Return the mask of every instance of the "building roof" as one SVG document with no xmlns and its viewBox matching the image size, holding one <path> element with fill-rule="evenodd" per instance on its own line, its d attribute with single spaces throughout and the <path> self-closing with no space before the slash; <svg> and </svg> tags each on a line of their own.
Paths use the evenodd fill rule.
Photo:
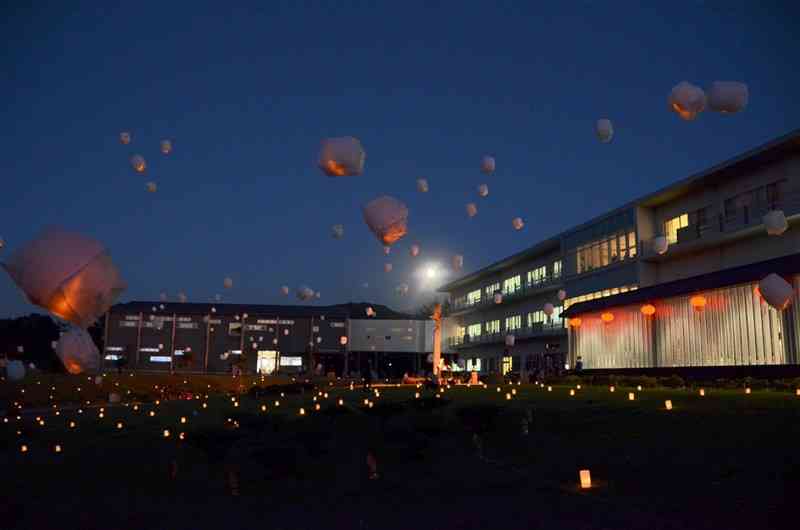
<svg viewBox="0 0 800 530">
<path fill-rule="evenodd" d="M 215 315 L 240 315 L 246 313 L 256 315 L 275 316 L 283 318 L 307 318 L 324 316 L 328 318 L 356 319 L 367 318 L 366 308 L 370 306 L 376 311 L 376 319 L 416 320 L 420 318 L 394 311 L 384 305 L 363 303 L 351 303 L 328 306 L 276 305 L 213 303 L 188 303 L 149 301 L 133 301 L 112 306 L 111 312 L 122 313 L 170 314 L 175 313 L 182 315 L 210 315 L 212 307 L 216 309 Z M 155 313 L 153 307 L 158 308 Z M 159 309 L 162 304 L 164 309 Z"/>
<path fill-rule="evenodd" d="M 705 274 L 643 288 L 612 296 L 574 304 L 562 312 L 562 316 L 567 318 L 590 312 L 594 312 L 609 308 L 648 302 L 666 298 L 695 293 L 728 286 L 759 281 L 771 273 L 786 276 L 800 273 L 800 253 L 778 258 Z"/>
<path fill-rule="evenodd" d="M 449 292 L 529 259 L 559 246 L 561 238 L 634 206 L 655 207 L 687 194 L 697 189 L 730 177 L 732 173 L 750 169 L 781 158 L 787 154 L 800 149 L 800 129 L 796 129 L 791 132 L 686 178 L 669 185 L 664 188 L 629 202 L 617 208 L 564 231 L 529 248 L 440 287 L 438 292 Z"/>
</svg>

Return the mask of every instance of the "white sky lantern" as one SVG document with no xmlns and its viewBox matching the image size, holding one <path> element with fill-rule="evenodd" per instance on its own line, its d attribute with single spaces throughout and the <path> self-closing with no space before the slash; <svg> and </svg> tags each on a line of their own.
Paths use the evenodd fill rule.
<svg viewBox="0 0 800 530">
<path fill-rule="evenodd" d="M 420 178 L 416 180 L 417 191 L 421 193 L 426 193 L 429 191 L 429 187 L 427 179 L 423 178 Z"/>
<path fill-rule="evenodd" d="M 608 143 L 612 140 L 614 133 L 612 122 L 608 119 L 603 118 L 596 121 L 595 130 L 597 137 L 601 143 Z"/>
<path fill-rule="evenodd" d="M 5 244 L 5 240 L 1 237 L 0 238 L 0 249 L 4 248 Z"/>
<path fill-rule="evenodd" d="M 288 286 L 282 286 L 281 288 L 281 292 L 284 296 L 288 296 L 290 290 Z"/>
<path fill-rule="evenodd" d="M 412 244 L 409 251 L 411 256 L 414 257 L 418 256 L 420 252 L 420 246 L 417 244 Z"/>
<path fill-rule="evenodd" d="M 762 298 L 772 307 L 779 310 L 784 310 L 790 304 L 793 294 L 793 290 L 791 285 L 783 278 L 777 274 L 771 273 L 759 282 L 758 288 Z"/>
<path fill-rule="evenodd" d="M 494 157 L 485 154 L 481 161 L 481 171 L 486 174 L 489 175 L 493 174 L 496 168 L 496 162 Z"/>
<path fill-rule="evenodd" d="M 477 205 L 474 203 L 468 203 L 466 206 L 466 211 L 468 215 L 470 218 L 474 217 L 477 213 Z"/>
<path fill-rule="evenodd" d="M 146 169 L 146 163 L 144 158 L 140 155 L 136 154 L 131 157 L 130 160 L 131 167 L 138 173 L 143 173 Z"/>
<path fill-rule="evenodd" d="M 146 183 L 146 191 L 150 193 L 155 193 L 157 190 L 157 185 L 156 183 L 151 181 L 151 182 Z"/>
<path fill-rule="evenodd" d="M 12 360 L 7 362 L 6 369 L 6 376 L 9 381 L 18 381 L 23 379 L 25 375 L 25 366 L 23 362 L 19 360 Z"/>
<path fill-rule="evenodd" d="M 232 278 L 228 277 L 225 277 L 223 283 L 224 288 L 229 289 L 233 287 L 233 282 Z"/>
<path fill-rule="evenodd" d="M 558 294 L 558 299 L 561 301 L 565 300 L 567 296 L 567 294 L 565 290 L 562 289 L 558 291 L 557 296 Z"/>
<path fill-rule="evenodd" d="M 552 303 L 545 303 L 543 307 L 543 311 L 545 315 L 549 316 L 548 317 L 552 315 L 554 311 L 554 307 Z"/>
<path fill-rule="evenodd" d="M 669 242 L 666 236 L 658 236 L 653 239 L 652 243 L 654 251 L 660 255 L 664 254 L 668 251 Z"/>
<path fill-rule="evenodd" d="M 708 103 L 710 110 L 726 114 L 730 114 L 738 112 L 742 110 L 747 106 L 749 98 L 749 91 L 747 85 L 741 82 L 727 81 L 715 81 L 710 86 L 708 92 Z"/>
<path fill-rule="evenodd" d="M 481 197 L 487 197 L 489 193 L 488 185 L 486 184 L 480 184 L 478 188 L 478 195 Z"/>
<path fill-rule="evenodd" d="M 371 316 L 370 317 L 375 315 L 375 313 L 374 309 L 370 306 L 369 305 L 366 309 L 366 312 L 367 316 Z"/>
<path fill-rule="evenodd" d="M 454 270 L 459 271 L 463 268 L 463 255 L 454 255 L 452 258 L 452 265 Z"/>
<path fill-rule="evenodd" d="M 510 334 L 505 336 L 505 345 L 508 347 L 513 347 L 515 344 L 515 336 Z"/>
<path fill-rule="evenodd" d="M 124 145 L 126 145 L 130 144 L 131 140 L 131 133 L 126 131 L 122 131 L 124 132 L 120 132 L 119 138 L 121 143 Z"/>
<path fill-rule="evenodd" d="M 403 296 L 407 295 L 409 291 L 409 286 L 405 283 L 403 283 L 398 286 L 397 286 L 396 290 L 399 295 Z"/>
<path fill-rule="evenodd" d="M 389 196 L 381 196 L 367 203 L 363 208 L 363 216 L 365 221 L 369 228 L 375 235 L 383 245 L 391 245 L 396 242 L 407 234 L 408 209 L 401 201 Z"/>
<path fill-rule="evenodd" d="M 178 295 L 178 299 L 180 303 L 186 303 L 187 301 L 187 297 L 185 293 L 181 292 Z"/>
<path fill-rule="evenodd" d="M 172 150 L 172 144 L 171 140 L 167 139 L 163 139 L 160 143 L 160 149 L 161 153 L 165 155 L 169 154 Z"/>
<path fill-rule="evenodd" d="M 316 299 L 320 299 L 321 297 L 321 293 L 320 291 L 316 291 L 314 294 L 314 296 Z"/>
<path fill-rule="evenodd" d="M 95 372 L 99 369 L 100 363 L 100 354 L 97 347 L 88 332 L 83 329 L 75 327 L 71 327 L 59 340 L 56 346 L 56 354 L 62 362 L 68 373 L 75 375 L 85 372 Z"/>
<path fill-rule="evenodd" d="M 523 218 L 517 217 L 512 220 L 512 226 L 513 226 L 515 230 L 520 230 L 524 227 L 524 223 L 522 219 Z"/>
<path fill-rule="evenodd" d="M 301 286 L 297 291 L 297 296 L 299 300 L 306 301 L 311 300 L 314 296 L 314 291 L 310 288 L 306 286 Z"/>
<path fill-rule="evenodd" d="M 389 255 L 391 251 L 391 247 L 387 246 L 384 246 L 383 251 L 384 255 Z"/>
<path fill-rule="evenodd" d="M 706 103 L 706 96 L 702 89 L 687 82 L 683 81 L 671 89 L 668 99 L 669 108 L 683 119 L 687 121 L 691 121 L 695 119 L 699 113 L 705 109 Z"/>
<path fill-rule="evenodd" d="M 355 176 L 360 175 L 363 171 L 365 159 L 365 152 L 359 140 L 353 137 L 338 137 L 323 140 L 319 156 L 318 165 L 326 175 L 333 177 L 342 176 Z"/>
<path fill-rule="evenodd" d="M 336 239 L 341 239 L 344 235 L 344 228 L 342 224 L 336 224 L 332 226 L 332 236 Z"/>
<path fill-rule="evenodd" d="M 50 228 L 15 252 L 3 266 L 31 303 L 47 309 L 55 315 L 80 327 L 88 327 L 110 308 L 127 286 L 121 277 L 108 252 L 101 243 L 81 235 L 58 228 Z"/>
<path fill-rule="evenodd" d="M 386 263 L 385 265 L 384 263 L 384 272 L 388 273 L 392 271 L 393 267 L 394 266 L 390 263 Z"/>
<path fill-rule="evenodd" d="M 503 296 L 502 293 L 498 292 L 497 292 L 495 293 L 494 294 L 494 303 L 497 304 L 501 304 L 503 300 Z"/>
<path fill-rule="evenodd" d="M 788 228 L 788 223 L 782 210 L 771 210 L 764 215 L 763 220 L 767 233 L 772 236 L 781 236 Z"/>
</svg>

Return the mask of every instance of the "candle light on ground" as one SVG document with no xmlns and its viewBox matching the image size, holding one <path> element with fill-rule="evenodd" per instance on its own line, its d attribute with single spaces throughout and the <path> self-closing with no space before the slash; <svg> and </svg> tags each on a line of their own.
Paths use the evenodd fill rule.
<svg viewBox="0 0 800 530">
<path fill-rule="evenodd" d="M 751 394 L 751 390 L 749 387 L 745 389 L 745 394 Z"/>
<path fill-rule="evenodd" d="M 579 475 L 580 481 L 580 485 L 582 489 L 586 489 L 591 488 L 591 476 L 589 470 L 580 470 Z"/>
<path fill-rule="evenodd" d="M 547 389 L 548 392 L 551 392 L 552 390 L 552 386 L 548 386 Z"/>
<path fill-rule="evenodd" d="M 420 394 L 419 392 L 415 392 L 415 399 L 419 399 L 420 398 Z"/>
<path fill-rule="evenodd" d="M 315 410 L 317 411 L 321 410 L 319 409 L 321 408 L 319 403 L 318 402 L 315 406 Z"/>
<path fill-rule="evenodd" d="M 699 391 L 699 395 L 701 396 L 705 396 L 705 389 L 703 388 L 702 387 Z"/>
<path fill-rule="evenodd" d="M 338 405 L 341 406 L 344 404 L 343 399 L 340 398 L 338 401 Z"/>
<path fill-rule="evenodd" d="M 574 389 L 570 389 L 569 394 L 570 396 L 574 396 L 575 395 L 575 391 Z"/>
<path fill-rule="evenodd" d="M 668 410 L 672 410 L 672 404 L 671 400 L 666 400 L 665 403 L 665 408 Z"/>
<path fill-rule="evenodd" d="M 185 424 L 187 421 L 186 417 L 181 417 L 180 419 L 180 423 Z"/>
<path fill-rule="evenodd" d="M 505 394 L 506 400 L 511 400 L 512 398 L 511 394 L 509 393 L 507 393 Z"/>
<path fill-rule="evenodd" d="M 631 391 L 628 395 L 628 399 L 631 401 L 635 400 L 635 394 L 632 392 Z"/>
<path fill-rule="evenodd" d="M 637 386 L 637 391 L 641 391 L 642 390 L 642 386 L 640 385 Z"/>
<path fill-rule="evenodd" d="M 170 431 L 168 429 L 164 429 L 166 430 L 163 430 L 163 436 L 164 438 L 168 438 L 170 435 Z"/>
<path fill-rule="evenodd" d="M 609 392 L 615 392 L 615 388 L 614 386 L 610 386 L 609 390 L 611 391 Z"/>
<path fill-rule="evenodd" d="M 579 390 L 581 389 L 581 385 L 579 384 L 575 387 Z"/>
<path fill-rule="evenodd" d="M 300 416 L 305 415 L 305 411 L 304 408 L 300 408 L 299 413 Z"/>
<path fill-rule="evenodd" d="M 116 426 L 119 430 L 123 429 L 123 423 L 121 422 L 117 422 Z"/>
</svg>

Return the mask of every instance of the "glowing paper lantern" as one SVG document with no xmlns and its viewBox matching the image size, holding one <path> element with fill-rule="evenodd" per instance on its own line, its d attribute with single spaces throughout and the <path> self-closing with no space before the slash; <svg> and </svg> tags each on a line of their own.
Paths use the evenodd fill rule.
<svg viewBox="0 0 800 530">
<path fill-rule="evenodd" d="M 727 81 L 716 81 L 711 84 L 708 93 L 708 103 L 710 110 L 726 114 L 735 113 L 741 111 L 747 106 L 749 98 L 749 91 L 747 85 L 741 82 Z"/>
<path fill-rule="evenodd" d="M 598 119 L 595 126 L 595 132 L 600 142 L 604 143 L 608 143 L 612 140 L 614 132 L 612 122 L 608 119 Z"/>
<path fill-rule="evenodd" d="M 580 484 L 581 488 L 586 489 L 591 488 L 591 476 L 589 470 L 580 470 L 579 472 Z"/>
<path fill-rule="evenodd" d="M 25 294 L 30 302 L 46 309 L 55 315 L 80 327 L 88 327 L 107 311 L 127 286 L 114 265 L 108 252 L 101 243 L 81 235 L 56 228 L 50 228 L 15 252 L 3 266 L 12 279 Z"/>
<path fill-rule="evenodd" d="M 344 346 L 347 345 L 348 341 L 348 337 L 346 336 L 341 336 L 340 339 L 340 345 Z"/>
<path fill-rule="evenodd" d="M 522 219 L 523 218 L 517 217 L 512 220 L 512 226 L 513 226 L 515 230 L 520 230 L 524 227 L 524 223 Z"/>
<path fill-rule="evenodd" d="M 150 193 L 155 193 L 157 190 L 157 184 L 154 182 L 150 182 L 146 183 L 146 191 Z"/>
<path fill-rule="evenodd" d="M 784 212 L 781 210 L 772 210 L 763 215 L 763 223 L 769 236 L 781 236 L 788 228 L 788 224 Z"/>
<path fill-rule="evenodd" d="M 498 292 L 497 292 L 495 293 L 494 294 L 494 303 L 497 304 L 501 304 L 503 300 L 503 296 L 502 293 Z"/>
<path fill-rule="evenodd" d="M 462 269 L 463 265 L 463 256 L 461 255 L 454 255 L 452 259 L 452 265 L 454 269 L 454 270 L 458 271 Z"/>
<path fill-rule="evenodd" d="M 562 289 L 560 289 L 557 294 L 559 301 L 563 301 L 566 299 L 567 295 L 566 291 Z"/>
<path fill-rule="evenodd" d="M 700 88 L 685 81 L 675 86 L 670 93 L 668 99 L 669 108 L 680 116 L 683 120 L 690 121 L 694 120 L 700 112 L 704 111 L 706 104 L 706 97 L 704 91 Z"/>
<path fill-rule="evenodd" d="M 699 395 L 701 396 L 705 396 L 705 392 L 704 388 L 700 388 L 702 389 L 699 389 Z"/>
<path fill-rule="evenodd" d="M 544 304 L 543 309 L 544 314 L 548 316 L 548 317 L 552 315 L 554 311 L 554 307 L 552 303 L 548 303 Z"/>
<path fill-rule="evenodd" d="M 314 296 L 314 291 L 310 288 L 306 286 L 301 286 L 296 293 L 299 300 L 306 301 L 311 300 Z"/>
<path fill-rule="evenodd" d="M 74 375 L 86 372 L 93 372 L 98 370 L 100 362 L 100 354 L 93 340 L 86 330 L 76 327 L 70 327 L 70 329 L 61 336 L 56 346 L 56 353 L 69 373 Z"/>
<path fill-rule="evenodd" d="M 496 162 L 494 157 L 485 154 L 481 161 L 481 171 L 486 174 L 489 175 L 493 174 L 496 168 Z"/>
<path fill-rule="evenodd" d="M 509 347 L 513 347 L 515 344 L 515 336 L 510 334 L 505 336 L 505 345 Z"/>
<path fill-rule="evenodd" d="M 340 239 L 343 237 L 344 233 L 344 228 L 342 224 L 336 224 L 332 226 L 332 236 L 336 239 Z"/>
<path fill-rule="evenodd" d="M 171 140 L 167 139 L 165 139 L 160 141 L 160 149 L 161 153 L 165 155 L 169 154 L 172 150 L 172 145 Z"/>
<path fill-rule="evenodd" d="M 666 253 L 668 249 L 669 243 L 668 239 L 664 236 L 659 236 L 654 238 L 652 242 L 653 249 L 657 254 L 662 255 Z"/>
<path fill-rule="evenodd" d="M 223 283 L 224 288 L 229 289 L 231 289 L 233 286 L 233 282 L 232 278 L 228 277 L 225 277 Z"/>
<path fill-rule="evenodd" d="M 375 316 L 376 313 L 375 313 L 374 309 L 370 306 L 369 305 L 366 309 L 366 315 L 370 317 Z"/>
<path fill-rule="evenodd" d="M 487 197 L 489 193 L 488 185 L 486 184 L 480 184 L 478 188 L 478 195 L 481 197 Z"/>
<path fill-rule="evenodd" d="M 416 182 L 417 191 L 421 193 L 426 193 L 429 191 L 429 187 L 428 182 L 425 178 L 419 178 Z"/>
<path fill-rule="evenodd" d="M 751 394 L 751 388 L 747 387 L 745 390 L 745 394 Z"/>
<path fill-rule="evenodd" d="M 6 369 L 6 376 L 9 381 L 18 381 L 23 379 L 25 375 L 25 367 L 23 362 L 19 360 L 12 360 L 7 362 Z"/>
<path fill-rule="evenodd" d="M 417 244 L 412 244 L 409 251 L 411 256 L 414 257 L 418 256 L 420 252 L 420 246 Z"/>
<path fill-rule="evenodd" d="M 466 211 L 468 215 L 470 218 L 474 217 L 477 213 L 477 205 L 474 203 L 468 203 L 466 206 Z"/>
<path fill-rule="evenodd" d="M 137 154 L 138 155 L 133 155 L 130 159 L 130 164 L 134 171 L 139 173 L 143 173 L 146 169 L 146 164 L 145 160 L 142 156 Z"/>
<path fill-rule="evenodd" d="M 631 401 L 635 400 L 635 394 L 633 392 L 629 392 L 628 395 L 628 399 Z"/>
<path fill-rule="evenodd" d="M 384 246 L 383 251 L 384 255 L 389 255 L 391 251 L 391 247 L 387 246 Z"/>
<path fill-rule="evenodd" d="M 366 204 L 363 208 L 363 213 L 364 219 L 369 228 L 382 244 L 386 245 L 390 245 L 396 242 L 407 234 L 408 209 L 401 201 L 389 196 L 382 196 Z"/>
<path fill-rule="evenodd" d="M 120 142 L 124 145 L 128 145 L 131 141 L 131 134 L 130 132 L 122 131 L 124 132 L 120 132 L 119 136 Z"/>
<path fill-rule="evenodd" d="M 384 266 L 384 272 L 387 273 L 391 272 L 393 268 L 393 265 L 390 263 L 385 263 Z"/>
<path fill-rule="evenodd" d="M 337 138 L 330 138 L 323 140 L 320 152 L 318 165 L 326 175 L 333 177 L 340 176 L 355 176 L 360 175 L 363 171 L 365 159 L 365 152 L 359 140 L 353 137 L 339 137 Z"/>
<path fill-rule="evenodd" d="M 643 315 L 648 316 L 652 316 L 656 311 L 656 307 L 651 304 L 646 304 L 642 306 L 640 310 Z"/>
<path fill-rule="evenodd" d="M 760 293 L 763 299 L 772 307 L 781 311 L 787 308 L 791 301 L 793 293 L 792 285 L 776 274 L 771 273 L 759 282 L 758 287 Z"/>
<path fill-rule="evenodd" d="M 282 286 L 281 288 L 281 292 L 284 296 L 288 296 L 290 290 L 288 286 Z"/>
<path fill-rule="evenodd" d="M 672 404 L 671 400 L 666 400 L 665 402 L 665 406 L 666 410 L 672 410 Z"/>
<path fill-rule="evenodd" d="M 574 318 L 570 318 L 568 322 L 570 327 L 577 328 L 579 328 L 582 322 L 581 318 L 576 317 Z"/>
<path fill-rule="evenodd" d="M 614 317 L 613 313 L 607 312 L 605 312 L 601 314 L 601 320 L 605 323 L 609 323 L 613 321 Z"/>
<path fill-rule="evenodd" d="M 697 311 L 702 311 L 706 305 L 707 301 L 705 297 L 701 295 L 695 295 L 690 298 L 690 305 Z"/>
</svg>

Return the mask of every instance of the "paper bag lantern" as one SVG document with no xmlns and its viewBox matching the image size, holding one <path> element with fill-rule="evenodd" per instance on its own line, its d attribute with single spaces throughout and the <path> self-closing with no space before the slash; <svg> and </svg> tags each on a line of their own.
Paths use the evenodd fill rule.
<svg viewBox="0 0 800 530">
<path fill-rule="evenodd" d="M 419 178 L 416 182 L 417 188 L 418 191 L 422 193 L 426 193 L 429 191 L 429 187 L 428 182 L 427 180 L 423 178 Z"/>
<path fill-rule="evenodd" d="M 228 277 L 225 277 L 223 283 L 224 288 L 229 289 L 231 289 L 233 286 L 233 282 L 232 278 Z"/>
<path fill-rule="evenodd" d="M 548 317 L 552 315 L 554 311 L 554 307 L 552 303 L 548 303 L 544 304 L 543 309 L 544 314 L 548 316 Z"/>
<path fill-rule="evenodd" d="M 383 245 L 391 245 L 396 242 L 407 234 L 408 208 L 401 201 L 389 196 L 382 196 L 366 204 L 363 208 L 363 214 L 365 221 L 369 228 Z"/>
<path fill-rule="evenodd" d="M 172 145 L 171 140 L 167 139 L 165 139 L 160 141 L 160 149 L 161 153 L 165 155 L 169 154 L 172 150 Z"/>
<path fill-rule="evenodd" d="M 365 159 L 365 152 L 359 140 L 353 137 L 339 137 L 337 138 L 330 138 L 323 140 L 320 152 L 318 165 L 326 175 L 333 177 L 342 176 L 355 176 L 360 175 L 363 171 Z"/>
<path fill-rule="evenodd" d="M 763 215 L 763 222 L 769 236 L 781 236 L 788 228 L 788 224 L 784 212 L 781 210 L 772 210 Z"/>
<path fill-rule="evenodd" d="M 342 224 L 335 224 L 332 228 L 332 236 L 336 239 L 340 239 L 343 237 L 344 233 L 344 228 Z"/>
<path fill-rule="evenodd" d="M 515 230 L 521 230 L 524 226 L 524 224 L 523 220 L 519 217 L 517 217 L 512 220 L 512 226 L 513 226 Z"/>
<path fill-rule="evenodd" d="M 758 289 L 763 299 L 772 307 L 779 310 L 783 310 L 790 304 L 793 294 L 792 286 L 782 277 L 772 273 L 760 281 L 758 285 Z"/>
<path fill-rule="evenodd" d="M 558 298 L 560 301 L 564 301 L 566 299 L 567 295 L 566 291 L 562 289 L 560 289 L 557 294 Z"/>
<path fill-rule="evenodd" d="M 478 188 L 478 195 L 481 197 L 487 197 L 489 193 L 488 185 L 486 184 L 480 184 Z"/>
<path fill-rule="evenodd" d="M 128 145 L 131 141 L 131 134 L 130 132 L 122 131 L 119 136 L 120 142 L 124 145 Z"/>
<path fill-rule="evenodd" d="M 580 481 L 580 485 L 582 489 L 586 489 L 591 488 L 591 476 L 589 470 L 580 470 L 579 475 Z"/>
<path fill-rule="evenodd" d="M 708 93 L 708 102 L 709 108 L 713 111 L 727 114 L 739 112 L 747 106 L 749 97 L 749 93 L 747 85 L 741 82 L 725 81 L 716 81 L 711 84 Z"/>
<path fill-rule="evenodd" d="M 23 362 L 19 360 L 12 360 L 7 362 L 6 369 L 6 376 L 9 381 L 18 381 L 23 379 L 25 375 L 25 367 Z"/>
<path fill-rule="evenodd" d="M 494 173 L 496 166 L 496 162 L 494 157 L 487 155 L 482 158 L 481 163 L 481 171 L 486 174 L 490 175 Z"/>
<path fill-rule="evenodd" d="M 412 244 L 409 251 L 411 256 L 414 257 L 418 256 L 420 252 L 420 246 L 417 244 Z"/>
<path fill-rule="evenodd" d="M 454 269 L 454 270 L 458 271 L 462 269 L 463 265 L 463 256 L 461 255 L 455 255 L 452 259 L 452 265 Z"/>
<path fill-rule="evenodd" d="M 282 285 L 281 290 L 282 295 L 287 296 L 289 295 L 289 292 L 290 290 L 288 286 L 283 286 Z"/>
<path fill-rule="evenodd" d="M 607 312 L 603 312 L 601 315 L 601 320 L 605 323 L 609 323 L 613 321 L 614 317 L 613 313 Z"/>
<path fill-rule="evenodd" d="M 614 132 L 612 122 L 608 119 L 598 119 L 595 126 L 595 131 L 598 138 L 602 143 L 608 143 L 612 140 Z"/>
<path fill-rule="evenodd" d="M 107 311 L 125 289 L 126 285 L 102 244 L 84 236 L 57 228 L 50 228 L 18 250 L 3 266 L 17 285 L 25 294 L 30 302 L 46 309 L 55 315 L 80 327 L 88 327 Z"/>
<path fill-rule="evenodd" d="M 310 288 L 306 286 L 302 286 L 297 290 L 296 294 L 299 300 L 306 301 L 311 300 L 314 296 L 314 291 Z"/>
<path fill-rule="evenodd" d="M 700 88 L 684 81 L 675 86 L 670 93 L 668 98 L 669 108 L 680 116 L 683 120 L 690 121 L 694 120 L 700 112 L 704 111 L 706 104 L 706 97 L 704 91 Z"/>
<path fill-rule="evenodd" d="M 497 304 L 501 304 L 503 300 L 503 296 L 502 293 L 498 292 L 496 292 L 493 297 L 494 299 L 494 303 Z"/>
<path fill-rule="evenodd" d="M 510 334 L 505 336 L 505 345 L 508 347 L 513 347 L 515 344 L 515 336 Z"/>
<path fill-rule="evenodd" d="M 468 203 L 466 206 L 466 210 L 467 214 L 470 218 L 474 217 L 477 213 L 477 205 L 474 203 Z"/>
<path fill-rule="evenodd" d="M 664 236 L 658 236 L 652 240 L 653 249 L 657 254 L 662 255 L 666 253 L 668 249 L 669 244 L 668 239 Z"/>
<path fill-rule="evenodd" d="M 76 375 L 85 372 L 95 372 L 99 369 L 100 359 L 100 355 L 97 347 L 91 337 L 86 330 L 76 327 L 71 327 L 68 331 L 61 336 L 56 346 L 56 354 L 62 362 L 66 370 L 71 374 Z"/>
<path fill-rule="evenodd" d="M 132 156 L 130 160 L 131 167 L 138 173 L 143 173 L 146 169 L 146 164 L 145 160 L 142 156 L 137 154 Z"/>
</svg>

